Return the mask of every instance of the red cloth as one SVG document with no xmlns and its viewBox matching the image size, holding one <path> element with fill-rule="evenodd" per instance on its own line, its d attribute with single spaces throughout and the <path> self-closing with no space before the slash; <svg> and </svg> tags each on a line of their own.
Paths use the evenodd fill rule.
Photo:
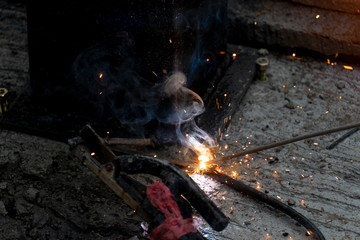
<svg viewBox="0 0 360 240">
<path fill-rule="evenodd" d="M 173 195 L 167 187 L 160 181 L 155 181 L 153 184 L 147 187 L 147 196 L 153 206 L 163 213 L 165 217 L 165 221 L 151 232 L 150 235 L 151 240 L 177 240 L 182 236 L 191 232 L 195 232 L 197 231 L 193 224 L 193 218 L 183 219 L 177 203 L 173 199 Z"/>
</svg>

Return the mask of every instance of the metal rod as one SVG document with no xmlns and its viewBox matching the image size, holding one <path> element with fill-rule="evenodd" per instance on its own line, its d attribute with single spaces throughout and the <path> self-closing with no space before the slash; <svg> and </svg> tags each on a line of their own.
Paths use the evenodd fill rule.
<svg viewBox="0 0 360 240">
<path fill-rule="evenodd" d="M 265 145 L 255 148 L 240 152 L 227 156 L 220 158 L 214 159 L 208 162 L 208 163 L 213 164 L 225 161 L 242 156 L 249 154 L 254 153 L 265 150 L 295 142 L 300 141 L 306 139 L 328 134 L 345 130 L 360 127 L 360 122 L 352 124 L 343 126 L 335 128 L 312 133 L 297 137 L 271 144 Z"/>
<path fill-rule="evenodd" d="M 105 139 L 105 143 L 109 145 L 125 145 L 142 146 L 156 146 L 151 138 L 107 138 L 109 139 Z"/>
</svg>

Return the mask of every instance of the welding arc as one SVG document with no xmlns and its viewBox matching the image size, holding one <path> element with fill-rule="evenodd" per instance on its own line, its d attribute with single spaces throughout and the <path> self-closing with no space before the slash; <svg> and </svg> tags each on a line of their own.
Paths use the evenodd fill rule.
<svg viewBox="0 0 360 240">
<path fill-rule="evenodd" d="M 325 240 L 325 238 L 319 229 L 308 219 L 303 215 L 284 203 L 261 192 L 251 187 L 224 174 L 220 173 L 215 170 L 209 170 L 204 174 L 206 174 L 218 181 L 229 186 L 230 187 L 246 195 L 253 197 L 253 198 L 269 205 L 282 212 L 286 214 L 298 222 L 302 225 L 307 229 L 307 233 L 314 235 L 315 239 L 321 240 Z"/>
<path fill-rule="evenodd" d="M 271 144 L 265 145 L 255 148 L 240 152 L 227 156 L 209 161 L 208 163 L 213 164 L 225 161 L 239 157 L 249 154 L 254 153 L 265 150 L 281 146 L 306 139 L 328 134 L 345 130 L 360 127 L 360 122 L 356 123 L 335 128 L 316 132 L 297 137 L 286 140 L 285 140 Z"/>
</svg>

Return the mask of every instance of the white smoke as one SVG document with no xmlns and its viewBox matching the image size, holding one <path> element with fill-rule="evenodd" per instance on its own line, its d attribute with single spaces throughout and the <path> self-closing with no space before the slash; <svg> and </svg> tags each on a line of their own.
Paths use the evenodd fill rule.
<svg viewBox="0 0 360 240">
<path fill-rule="evenodd" d="M 166 79 L 162 85 L 162 89 L 166 97 L 170 98 L 172 102 L 174 110 L 169 119 L 172 123 L 176 124 L 176 131 L 179 141 L 185 146 L 198 153 L 199 149 L 206 147 L 211 148 L 215 146 L 214 140 L 203 130 L 198 127 L 195 121 L 195 118 L 205 111 L 204 103 L 200 96 L 185 86 L 186 82 L 186 76 L 181 72 L 175 72 Z"/>
</svg>

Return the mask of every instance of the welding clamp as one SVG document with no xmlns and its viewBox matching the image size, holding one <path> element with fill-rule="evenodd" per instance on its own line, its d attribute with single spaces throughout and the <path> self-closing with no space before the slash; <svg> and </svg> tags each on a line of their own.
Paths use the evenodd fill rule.
<svg viewBox="0 0 360 240">
<path fill-rule="evenodd" d="M 102 138 L 92 129 L 90 125 L 86 125 L 80 132 L 80 137 L 69 140 L 69 144 L 75 154 L 80 157 L 85 165 L 91 170 L 121 198 L 128 205 L 141 217 L 150 224 L 149 230 L 153 230 L 165 221 L 164 214 L 154 207 L 151 203 L 146 194 L 146 185 L 135 178 L 136 174 L 148 174 L 156 177 L 160 179 L 172 193 L 173 197 L 181 212 L 183 219 L 192 218 L 192 205 L 197 211 L 215 231 L 220 231 L 225 229 L 229 222 L 229 220 L 189 176 L 179 168 L 165 160 L 148 156 L 136 155 L 122 155 L 116 156 L 106 144 Z M 198 232 L 192 232 L 181 236 L 180 240 L 189 240 L 206 239 Z"/>
</svg>

